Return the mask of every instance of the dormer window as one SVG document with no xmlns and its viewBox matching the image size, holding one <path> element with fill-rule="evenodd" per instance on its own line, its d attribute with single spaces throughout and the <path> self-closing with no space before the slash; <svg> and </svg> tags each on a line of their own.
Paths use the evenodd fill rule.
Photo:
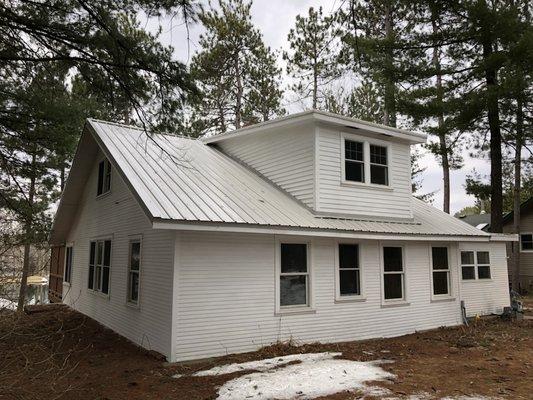
<svg viewBox="0 0 533 400">
<path fill-rule="evenodd" d="M 97 197 L 110 191 L 111 183 L 111 165 L 108 159 L 103 159 L 105 160 L 100 161 L 98 168 L 98 176 L 97 193 Z"/>
<path fill-rule="evenodd" d="M 388 166 L 387 147 L 375 145 L 370 145 L 370 180 L 372 184 L 388 185 Z"/>
<path fill-rule="evenodd" d="M 361 142 L 346 140 L 345 143 L 345 179 L 348 181 L 361 182 L 365 182 L 364 165 L 364 144 Z"/>
</svg>

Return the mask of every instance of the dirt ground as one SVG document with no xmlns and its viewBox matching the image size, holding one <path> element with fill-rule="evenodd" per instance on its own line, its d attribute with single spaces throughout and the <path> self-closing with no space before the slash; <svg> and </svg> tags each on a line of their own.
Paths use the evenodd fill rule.
<svg viewBox="0 0 533 400">
<path fill-rule="evenodd" d="M 342 358 L 365 361 L 376 359 L 386 359 L 395 361 L 382 367 L 396 375 L 394 382 L 382 382 L 378 384 L 391 390 L 396 398 L 404 398 L 412 394 L 427 392 L 437 397 L 469 395 L 481 395 L 499 398 L 528 399 L 533 398 L 533 320 L 508 322 L 495 317 L 475 321 L 468 327 L 445 328 L 389 339 L 358 341 L 329 345 L 312 344 L 298 347 L 282 344 L 265 348 L 257 352 L 223 357 L 217 359 L 183 365 L 167 364 L 157 355 L 141 349 L 90 319 L 63 306 L 45 306 L 34 310 L 38 312 L 19 317 L 9 314 L 0 315 L 0 399 L 170 399 L 187 400 L 216 399 L 218 385 L 244 373 L 240 372 L 221 376 L 199 377 L 187 376 L 196 371 L 231 362 L 239 362 L 296 353 L 328 351 L 343 352 Z M 357 393 L 343 392 L 322 399 L 358 399 Z M 177 373 L 186 375 L 178 379 L 171 377 Z"/>
</svg>

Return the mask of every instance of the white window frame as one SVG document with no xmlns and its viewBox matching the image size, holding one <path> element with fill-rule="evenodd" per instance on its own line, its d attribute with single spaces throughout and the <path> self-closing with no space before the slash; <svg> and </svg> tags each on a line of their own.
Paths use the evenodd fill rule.
<svg viewBox="0 0 533 400">
<path fill-rule="evenodd" d="M 335 242 L 335 256 L 334 254 L 335 262 L 335 279 L 334 277 L 335 285 L 335 301 L 339 302 L 354 301 L 362 301 L 366 300 L 365 292 L 364 277 L 364 269 L 362 265 L 364 247 L 361 242 L 357 241 L 345 241 L 339 240 Z M 358 246 L 358 259 L 359 283 L 360 293 L 357 295 L 340 295 L 340 262 L 339 245 L 354 245 Z"/>
<path fill-rule="evenodd" d="M 342 165 L 343 169 L 342 176 L 345 182 L 349 183 L 358 184 L 365 184 L 369 178 L 368 174 L 367 161 L 366 143 L 362 140 L 358 140 L 346 138 L 342 142 L 342 160 L 343 158 Z M 346 162 L 352 162 L 362 164 L 363 168 L 363 181 L 355 181 L 346 179 Z M 346 141 L 349 141 L 361 144 L 362 146 L 363 160 L 361 161 L 349 159 L 346 159 L 346 152 L 345 154 L 346 146 Z"/>
<path fill-rule="evenodd" d="M 112 271 L 113 260 L 114 244 L 113 236 L 106 236 L 102 237 L 98 237 L 89 239 L 88 264 L 87 289 L 90 293 L 93 293 L 106 298 L 110 298 L 111 291 Z M 105 241 L 110 241 L 111 250 L 110 253 L 110 265 L 108 266 L 109 272 L 108 293 L 102 292 L 103 280 L 103 272 L 104 264 L 103 264 L 105 252 Z M 100 289 L 97 289 L 96 280 L 97 272 L 98 246 L 98 242 L 103 242 L 104 246 L 102 256 L 102 264 L 100 267 L 102 268 Z M 93 289 L 89 288 L 89 276 L 91 263 L 90 262 L 90 247 L 92 242 L 96 242 L 95 253 L 95 257 L 93 281 Z"/>
<path fill-rule="evenodd" d="M 459 249 L 459 260 L 461 280 L 463 282 L 490 282 L 493 280 L 492 257 L 491 253 L 489 249 L 480 248 L 476 249 L 466 248 L 468 249 Z M 461 252 L 474 252 L 474 264 L 462 264 Z M 463 266 L 466 267 L 474 267 L 474 279 L 463 279 L 462 270 Z M 479 274 L 478 269 L 479 266 L 489 266 L 490 278 L 479 278 Z M 486 263 L 480 264 L 478 261 L 478 252 L 485 252 L 489 253 L 489 264 L 484 264 Z"/>
<path fill-rule="evenodd" d="M 379 244 L 380 271 L 381 275 L 380 279 L 381 285 L 381 298 L 382 306 L 409 305 L 408 299 L 409 299 L 408 291 L 407 278 L 408 275 L 407 270 L 407 266 L 405 260 L 407 259 L 406 254 L 406 245 L 403 243 L 391 242 L 389 243 L 383 242 Z M 384 280 L 385 274 L 397 274 L 400 272 L 385 272 L 384 267 L 384 247 L 398 247 L 402 248 L 402 263 L 403 271 L 401 272 L 402 276 L 402 291 L 403 297 L 398 299 L 385 299 L 385 285 Z"/>
<path fill-rule="evenodd" d="M 453 279 L 452 271 L 453 271 L 451 258 L 452 252 L 449 244 L 431 243 L 428 248 L 430 265 L 430 271 L 431 299 L 435 300 L 442 299 L 454 299 L 453 283 L 452 279 Z M 433 255 L 432 251 L 433 247 L 441 247 L 447 249 L 448 265 L 448 269 L 446 270 L 442 269 L 436 270 L 433 269 Z M 447 272 L 448 280 L 448 294 L 435 294 L 434 292 L 433 275 L 435 271 L 440 272 Z"/>
<path fill-rule="evenodd" d="M 73 253 L 74 247 L 72 243 L 70 243 L 65 246 L 64 269 L 63 274 L 63 284 L 70 286 L 72 283 L 73 260 Z M 67 253 L 68 255 L 68 250 L 69 248 L 71 252 L 70 269 L 70 280 L 67 281 L 66 276 L 67 278 L 67 266 L 68 258 Z"/>
<path fill-rule="evenodd" d="M 363 187 L 387 190 L 392 190 L 391 180 L 392 181 L 391 167 L 392 153 L 392 146 L 390 142 L 384 141 L 377 139 L 373 139 L 345 132 L 341 132 L 340 138 L 341 140 L 341 155 L 340 159 L 341 163 L 341 186 L 348 186 Z M 361 182 L 346 180 L 345 155 L 345 140 L 363 143 L 364 176 L 364 182 Z M 371 183 L 370 160 L 370 145 L 374 145 L 384 147 L 387 149 L 387 185 Z"/>
<path fill-rule="evenodd" d="M 128 259 L 127 276 L 126 283 L 127 281 L 126 296 L 126 303 L 131 306 L 138 308 L 140 307 L 141 291 L 141 279 L 143 259 L 142 260 L 143 248 L 143 244 L 142 235 L 129 237 L 128 246 Z M 139 243 L 139 267 L 138 271 L 131 271 L 131 252 L 133 243 Z M 138 297 L 136 302 L 131 299 L 131 274 L 138 274 Z"/>
<path fill-rule="evenodd" d="M 532 235 L 532 240 L 533 238 L 533 233 L 527 232 L 521 232 L 519 235 L 519 240 L 520 252 L 526 253 L 530 253 L 533 252 L 533 249 L 523 249 L 522 244 L 522 235 Z"/>
<path fill-rule="evenodd" d="M 295 314 L 311 312 L 315 312 L 314 306 L 314 302 L 313 255 L 313 243 L 311 239 L 299 237 L 277 237 L 275 241 L 276 250 L 275 255 L 275 315 L 290 314 Z M 280 280 L 282 275 L 281 272 L 281 244 L 305 244 L 307 247 L 307 301 L 307 305 L 299 305 L 281 306 L 280 301 Z M 294 273 L 294 275 L 303 275 L 300 273 Z M 282 274 L 286 276 L 291 274 Z"/>
<path fill-rule="evenodd" d="M 112 167 L 111 163 L 107 157 L 105 157 L 98 161 L 97 168 L 97 184 L 96 197 L 99 198 L 108 194 L 111 192 L 112 182 Z M 100 164 L 104 163 L 104 170 L 102 184 L 102 192 L 98 193 L 100 188 L 99 175 Z M 107 190 L 105 190 L 106 186 L 107 175 L 109 178 L 109 186 Z M 109 171 L 109 176 L 107 174 L 107 171 Z"/>
</svg>

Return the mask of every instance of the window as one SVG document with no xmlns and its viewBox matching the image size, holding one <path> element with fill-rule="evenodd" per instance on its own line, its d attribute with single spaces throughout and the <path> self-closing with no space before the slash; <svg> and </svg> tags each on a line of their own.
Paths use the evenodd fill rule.
<svg viewBox="0 0 533 400">
<path fill-rule="evenodd" d="M 450 272 L 448 254 L 448 247 L 432 247 L 432 272 L 433 294 L 437 296 L 440 295 L 450 295 Z"/>
<path fill-rule="evenodd" d="M 388 176 L 387 147 L 374 145 L 370 145 L 370 182 L 374 184 L 384 185 L 388 185 Z"/>
<path fill-rule="evenodd" d="M 527 234 L 521 234 L 520 237 L 520 241 L 521 251 L 533 251 L 533 234 L 529 233 Z"/>
<path fill-rule="evenodd" d="M 349 296 L 357 296 L 361 295 L 361 280 L 359 260 L 359 246 L 356 244 L 338 244 L 338 293 L 340 297 Z"/>
<path fill-rule="evenodd" d="M 129 244 L 129 254 L 128 277 L 128 282 L 127 301 L 131 303 L 138 304 L 139 296 L 140 269 L 141 259 L 141 240 L 132 240 Z"/>
<path fill-rule="evenodd" d="M 90 241 L 90 254 L 89 267 L 88 288 L 97 292 L 105 294 L 109 294 L 110 273 L 111 261 L 111 241 L 109 240 Z"/>
<path fill-rule="evenodd" d="M 403 254 L 403 247 L 383 247 L 383 272 L 384 300 L 404 300 L 404 277 Z"/>
<path fill-rule="evenodd" d="M 462 280 L 487 279 L 491 279 L 490 262 L 490 255 L 488 251 L 462 251 L 461 254 Z"/>
<path fill-rule="evenodd" d="M 364 171 L 364 143 L 349 140 L 345 140 L 345 179 L 348 181 L 361 182 L 365 182 Z"/>
<path fill-rule="evenodd" d="M 104 159 L 99 163 L 98 172 L 98 178 L 97 195 L 101 195 L 105 193 L 109 192 L 111 185 L 111 165 L 108 159 Z"/>
<path fill-rule="evenodd" d="M 73 249 L 72 246 L 67 246 L 66 248 L 65 261 L 64 282 L 67 283 L 71 284 L 72 272 L 73 253 Z"/>
<path fill-rule="evenodd" d="M 309 290 L 308 251 L 307 244 L 293 243 L 280 243 L 280 307 L 293 306 L 305 306 L 309 305 Z"/>
</svg>

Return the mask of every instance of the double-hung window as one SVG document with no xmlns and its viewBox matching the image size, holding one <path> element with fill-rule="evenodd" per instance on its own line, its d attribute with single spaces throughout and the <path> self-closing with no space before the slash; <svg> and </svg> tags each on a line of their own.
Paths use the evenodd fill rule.
<svg viewBox="0 0 533 400">
<path fill-rule="evenodd" d="M 108 159 L 105 159 L 99 162 L 98 169 L 97 195 L 97 196 L 101 195 L 110 191 L 111 185 L 111 165 Z"/>
<path fill-rule="evenodd" d="M 73 247 L 71 246 L 67 246 L 66 249 L 65 260 L 64 281 L 65 283 L 69 283 L 70 284 L 72 280 L 72 274 L 73 252 Z"/>
<path fill-rule="evenodd" d="M 345 181 L 361 182 L 365 182 L 364 148 L 364 143 L 350 140 L 345 140 Z"/>
<path fill-rule="evenodd" d="M 488 251 L 461 251 L 461 260 L 462 280 L 491 279 L 490 260 L 490 255 Z"/>
<path fill-rule="evenodd" d="M 375 145 L 370 145 L 370 182 L 373 184 L 384 185 L 388 185 L 388 162 L 387 147 Z"/>
<path fill-rule="evenodd" d="M 280 243 L 280 265 L 279 288 L 280 307 L 301 306 L 309 306 L 309 280 L 308 245 L 305 243 Z"/>
<path fill-rule="evenodd" d="M 530 233 L 520 234 L 520 250 L 523 252 L 528 252 L 533 251 L 533 234 Z"/>
<path fill-rule="evenodd" d="M 398 246 L 385 246 L 383 249 L 383 277 L 384 299 L 385 301 L 405 300 L 405 273 L 403 259 L 403 248 Z"/>
<path fill-rule="evenodd" d="M 140 239 L 130 240 L 129 247 L 129 255 L 128 276 L 128 280 L 127 301 L 134 304 L 138 304 L 139 298 L 140 269 L 141 267 L 141 243 Z"/>
<path fill-rule="evenodd" d="M 338 245 L 338 296 L 347 298 L 351 296 L 361 296 L 361 279 L 359 255 L 359 246 L 356 244 L 346 244 L 342 243 Z"/>
<path fill-rule="evenodd" d="M 448 247 L 431 247 L 432 255 L 432 273 L 433 295 L 438 296 L 450 296 L 450 270 L 448 252 Z"/>
<path fill-rule="evenodd" d="M 89 267 L 88 288 L 97 292 L 105 294 L 109 294 L 111 259 L 111 240 L 96 240 L 90 242 L 90 254 Z"/>
</svg>

